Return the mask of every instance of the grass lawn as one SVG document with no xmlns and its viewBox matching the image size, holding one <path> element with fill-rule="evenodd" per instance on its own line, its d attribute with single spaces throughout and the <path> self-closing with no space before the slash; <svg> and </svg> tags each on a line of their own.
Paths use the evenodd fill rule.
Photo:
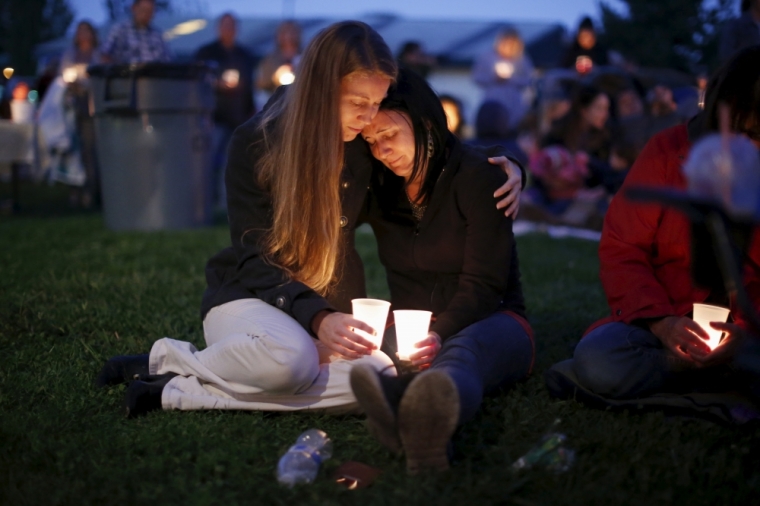
<svg viewBox="0 0 760 506">
<path fill-rule="evenodd" d="M 706 421 L 667 417 L 659 413 L 631 414 L 589 410 L 576 402 L 552 400 L 544 386 L 541 373 L 554 362 L 571 356 L 572 348 L 586 326 L 606 312 L 598 279 L 595 243 L 533 235 L 519 238 L 519 251 L 529 315 L 536 331 L 538 355 L 534 376 L 506 394 L 487 399 L 479 416 L 455 435 L 457 458 L 451 471 L 439 475 L 406 476 L 403 460 L 391 456 L 367 434 L 361 417 L 223 412 L 156 412 L 135 420 L 124 419 L 120 410 L 124 387 L 96 391 L 91 382 L 102 364 L 111 355 L 147 352 L 155 339 L 167 336 L 203 344 L 198 308 L 204 284 L 203 267 L 208 257 L 229 242 L 225 226 L 191 232 L 117 233 L 106 231 L 98 214 L 72 214 L 61 218 L 5 217 L 0 226 L 0 504 L 19 505 L 90 504 L 390 504 L 401 505 L 428 504 L 757 504 L 760 494 L 760 440 L 752 430 L 725 427 Z M 290 490 L 280 487 L 273 476 L 277 460 L 301 431 L 313 427 L 324 429 L 334 440 L 334 457 L 325 463 L 315 484 Z M 527 451 L 557 418 L 578 458 L 570 471 L 557 475 L 540 469 L 514 474 L 509 465 Z M 384 470 L 372 488 L 352 492 L 335 486 L 327 477 L 340 463 L 354 459 Z M 360 234 L 360 249 L 366 260 L 371 296 L 384 297 L 387 293 L 370 234 Z"/>
</svg>

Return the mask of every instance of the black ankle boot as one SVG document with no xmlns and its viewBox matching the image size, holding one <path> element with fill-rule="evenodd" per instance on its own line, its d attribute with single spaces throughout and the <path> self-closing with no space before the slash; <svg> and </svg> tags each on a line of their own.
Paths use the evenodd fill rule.
<svg viewBox="0 0 760 506">
<path fill-rule="evenodd" d="M 149 354 L 138 355 L 116 356 L 108 360 L 101 370 L 95 381 L 95 385 L 99 388 L 116 385 L 140 378 L 149 375 Z"/>
<path fill-rule="evenodd" d="M 131 381 L 127 389 L 124 402 L 125 414 L 126 418 L 134 418 L 145 414 L 151 411 L 158 410 L 162 408 L 161 398 L 163 389 L 170 380 L 177 375 L 173 373 L 168 373 L 161 375 L 148 376 L 142 380 L 137 380 Z"/>
</svg>

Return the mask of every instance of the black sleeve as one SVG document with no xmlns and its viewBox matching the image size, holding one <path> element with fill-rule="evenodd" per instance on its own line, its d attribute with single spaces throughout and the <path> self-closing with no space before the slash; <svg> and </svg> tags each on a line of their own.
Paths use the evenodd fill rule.
<svg viewBox="0 0 760 506">
<path fill-rule="evenodd" d="M 261 243 L 272 223 L 272 206 L 270 193 L 258 185 L 255 175 L 257 161 L 264 149 L 263 136 L 256 127 L 256 117 L 236 130 L 231 139 L 225 176 L 228 199 L 228 215 L 232 244 L 237 257 L 237 278 L 240 284 L 254 296 L 284 311 L 298 321 L 311 334 L 311 322 L 316 313 L 322 310 L 333 310 L 327 300 L 304 284 L 290 279 L 281 269 L 275 266 L 265 258 Z"/>
<path fill-rule="evenodd" d="M 519 167 L 521 174 L 521 189 L 524 189 L 527 183 L 527 172 L 523 164 L 519 160 L 503 147 L 499 145 L 492 146 L 471 146 L 477 151 L 489 157 L 496 157 L 503 156 Z"/>
<path fill-rule="evenodd" d="M 491 203 L 493 192 L 505 182 L 506 176 L 502 171 L 487 167 L 481 167 L 475 172 L 458 174 L 455 188 L 457 205 L 466 223 L 466 231 L 464 259 L 457 290 L 446 309 L 438 315 L 430 329 L 439 334 L 444 340 L 471 324 L 477 322 L 498 310 L 508 284 L 513 245 L 512 219 L 507 217 Z"/>
</svg>

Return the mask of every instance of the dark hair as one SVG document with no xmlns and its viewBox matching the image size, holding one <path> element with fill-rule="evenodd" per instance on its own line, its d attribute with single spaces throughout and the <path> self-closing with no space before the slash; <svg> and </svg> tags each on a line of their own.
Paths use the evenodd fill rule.
<svg viewBox="0 0 760 506">
<path fill-rule="evenodd" d="M 579 24 L 578 29 L 579 32 L 583 30 L 590 30 L 594 31 L 594 25 L 592 19 L 587 16 L 583 18 Z"/>
<path fill-rule="evenodd" d="M 132 5 L 133 6 L 134 6 L 140 3 L 146 1 L 155 4 L 155 0 L 133 0 Z"/>
<path fill-rule="evenodd" d="M 574 91 L 569 112 L 561 118 L 553 122 L 551 129 L 542 142 L 544 147 L 551 144 L 558 143 L 563 145 L 573 152 L 582 148 L 581 144 L 588 131 L 582 130 L 583 116 L 582 112 L 593 103 L 595 99 L 602 95 L 607 95 L 596 86 L 584 85 Z M 605 129 L 599 131 L 592 129 L 594 142 L 605 144 L 610 133 Z"/>
<path fill-rule="evenodd" d="M 506 139 L 510 137 L 509 118 L 509 112 L 505 106 L 497 101 L 487 100 L 480 107 L 477 113 L 475 125 L 476 131 L 476 135 L 478 139 Z"/>
<path fill-rule="evenodd" d="M 76 34 L 80 27 L 84 26 L 90 31 L 93 38 L 93 47 L 96 48 L 99 46 L 99 40 L 98 33 L 92 23 L 86 20 L 83 20 L 78 23 L 74 33 L 74 41 L 73 39 L 74 46 L 78 49 L 78 42 Z"/>
<path fill-rule="evenodd" d="M 740 11 L 743 13 L 747 12 L 751 9 L 752 0 L 742 0 Z"/>
<path fill-rule="evenodd" d="M 427 173 L 421 185 L 417 201 L 423 203 L 428 199 L 445 163 L 447 146 L 456 141 L 454 136 L 449 133 L 445 113 L 439 98 L 423 78 L 408 69 L 400 67 L 396 84 L 391 87 L 387 96 L 380 106 L 380 110 L 400 112 L 406 115 L 413 133 L 415 142 L 415 157 L 413 167 L 408 182 L 414 181 L 427 166 Z M 432 141 L 433 156 L 428 159 L 428 135 Z"/>
<path fill-rule="evenodd" d="M 578 88 L 573 95 L 571 103 L 571 107 L 570 114 L 574 113 L 580 115 L 581 110 L 585 109 L 593 103 L 595 99 L 601 95 L 605 94 L 600 88 L 590 85 L 586 85 Z"/>
<path fill-rule="evenodd" d="M 422 47 L 420 43 L 416 41 L 406 41 L 402 46 L 399 52 L 398 57 L 399 60 L 403 60 L 408 54 L 421 50 Z"/>
<path fill-rule="evenodd" d="M 746 125 L 750 124 L 755 130 L 760 126 L 760 44 L 745 49 L 737 53 L 718 70 L 710 81 L 707 88 L 703 116 L 703 130 L 708 131 L 720 131 L 720 108 L 723 103 L 729 107 L 729 126 L 733 131 L 740 132 L 746 129 Z"/>
<path fill-rule="evenodd" d="M 233 20 L 237 25 L 239 21 L 236 15 L 231 11 L 226 11 L 218 17 L 217 24 L 220 24 L 225 18 L 229 18 Z"/>
</svg>

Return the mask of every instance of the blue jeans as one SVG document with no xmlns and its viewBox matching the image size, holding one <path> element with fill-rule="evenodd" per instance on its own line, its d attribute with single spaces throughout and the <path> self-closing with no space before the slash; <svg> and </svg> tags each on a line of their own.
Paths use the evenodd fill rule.
<svg viewBox="0 0 760 506">
<path fill-rule="evenodd" d="M 582 339 L 575 349 L 573 367 L 580 384 L 589 390 L 604 397 L 619 399 L 642 397 L 661 392 L 680 393 L 701 390 L 721 391 L 730 380 L 730 372 L 727 367 L 716 367 L 697 369 L 688 361 L 679 357 L 664 347 L 659 339 L 649 331 L 637 326 L 620 323 L 608 323 L 594 330 Z"/>
<path fill-rule="evenodd" d="M 453 380 L 459 393 L 460 405 L 459 425 L 473 418 L 480 406 L 484 395 L 499 388 L 508 387 L 527 376 L 533 360 L 533 345 L 530 337 L 516 319 L 509 315 L 501 313 L 496 313 L 467 327 L 444 341 L 441 349 L 431 365 L 431 369 L 438 369 L 447 372 Z M 386 334 L 384 348 L 390 357 L 395 355 L 395 332 L 391 331 Z"/>
</svg>

